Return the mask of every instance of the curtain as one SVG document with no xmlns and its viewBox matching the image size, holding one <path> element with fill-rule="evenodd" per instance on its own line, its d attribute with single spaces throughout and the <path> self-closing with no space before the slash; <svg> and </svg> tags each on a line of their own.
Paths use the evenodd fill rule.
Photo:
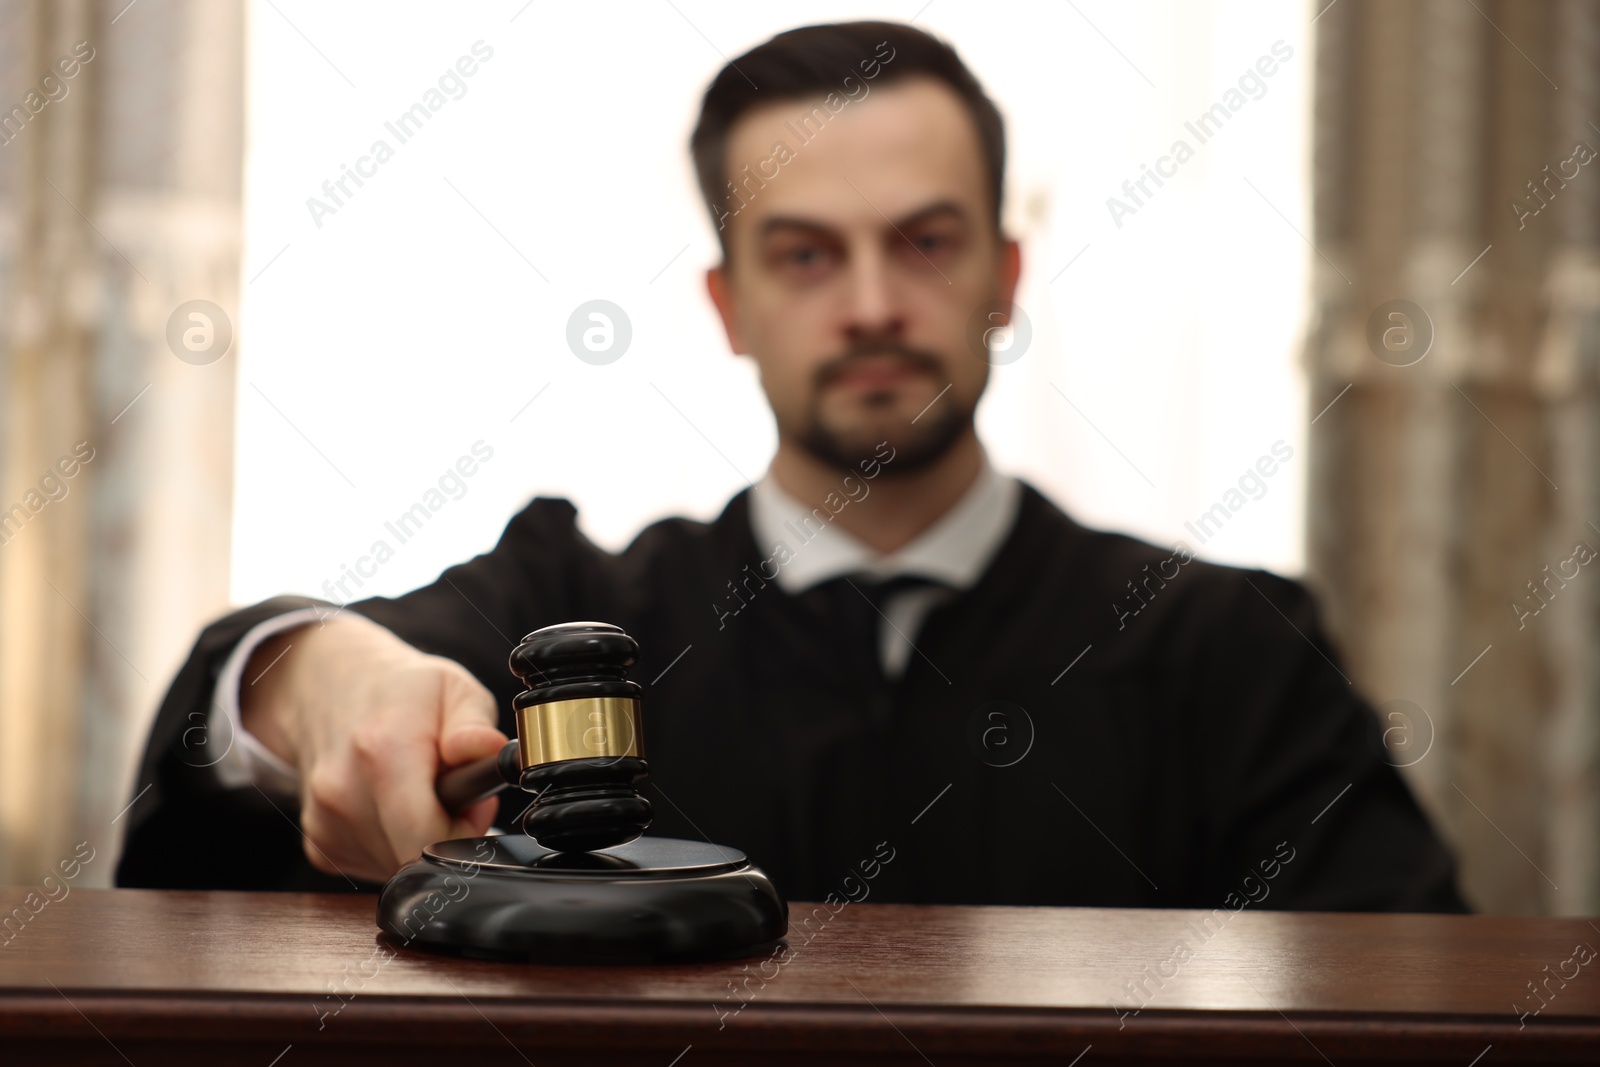
<svg viewBox="0 0 1600 1067">
<path fill-rule="evenodd" d="M 1600 5 L 1588 0 L 1339 0 L 1318 17 L 1313 121 L 1314 311 L 1305 352 L 1311 383 L 1307 566 L 1357 683 L 1380 706 L 1390 760 L 1401 766 L 1460 853 L 1465 891 L 1478 907 L 1499 913 L 1600 913 L 1600 498 L 1600 439 L 1595 387 L 1600 350 Z"/>
<path fill-rule="evenodd" d="M 0 458 L 0 884 L 35 885 L 84 841 L 95 851 L 78 884 L 109 884 L 139 748 L 156 703 L 200 624 L 227 606 L 243 127 L 243 13 L 241 3 L 170 0 L 0 0 Z"/>
</svg>

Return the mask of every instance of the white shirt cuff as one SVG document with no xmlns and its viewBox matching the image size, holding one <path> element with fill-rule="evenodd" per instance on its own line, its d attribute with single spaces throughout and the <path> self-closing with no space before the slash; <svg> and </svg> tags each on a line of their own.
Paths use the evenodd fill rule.
<svg viewBox="0 0 1600 1067">
<path fill-rule="evenodd" d="M 185 762 L 200 766 L 212 765 L 223 787 L 234 788 L 255 785 L 271 796 L 297 799 L 299 779 L 296 768 L 271 751 L 241 725 L 240 694 L 245 668 L 253 652 L 269 638 L 288 629 L 322 620 L 328 614 L 324 608 L 310 607 L 291 611 L 262 622 L 246 633 L 225 662 L 217 683 L 200 746 L 191 745 L 195 730 L 186 731 L 183 740 Z M 219 756 L 208 750 L 212 738 L 221 739 L 224 752 Z"/>
</svg>

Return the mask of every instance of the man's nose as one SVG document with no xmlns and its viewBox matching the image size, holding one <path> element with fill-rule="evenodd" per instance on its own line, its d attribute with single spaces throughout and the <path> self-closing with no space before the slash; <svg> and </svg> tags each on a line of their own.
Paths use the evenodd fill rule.
<svg viewBox="0 0 1600 1067">
<path fill-rule="evenodd" d="M 873 249 L 853 256 L 849 279 L 849 308 L 847 331 L 852 339 L 873 336 L 900 336 L 905 326 L 903 311 L 890 271 L 890 263 L 881 250 Z"/>
</svg>

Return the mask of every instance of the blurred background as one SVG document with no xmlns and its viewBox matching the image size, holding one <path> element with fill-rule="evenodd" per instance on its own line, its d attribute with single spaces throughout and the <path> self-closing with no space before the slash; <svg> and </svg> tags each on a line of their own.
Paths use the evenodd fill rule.
<svg viewBox="0 0 1600 1067">
<path fill-rule="evenodd" d="M 908 19 L 954 43 L 1008 119 L 1007 226 L 1024 244 L 1020 329 L 978 413 L 994 463 L 1031 481 L 1082 522 L 1305 578 L 1316 590 L 1352 676 L 1379 709 L 1389 750 L 1463 860 L 1463 885 L 1477 908 L 1502 913 L 1600 913 L 1600 567 L 1586 566 L 1600 551 L 1600 164 L 1600 3 L 1595 0 L 1206 0 L 854 4 L 641 0 L 626 5 L 315 3 L 310 0 L 0 0 L 0 884 L 30 884 L 85 839 L 100 851 L 83 880 L 107 885 L 146 727 L 199 627 L 231 606 L 285 591 L 329 597 L 332 585 L 475 444 L 493 453 L 419 532 L 361 582 L 360 595 L 404 592 L 495 541 L 508 518 L 536 494 L 571 498 L 591 538 L 614 550 L 659 516 L 711 517 L 767 465 L 776 437 L 750 361 L 731 355 L 703 289 L 717 246 L 686 152 L 701 93 L 726 59 L 793 25 L 857 18 Z M 632 331 L 622 357 L 600 366 L 574 358 L 567 321 L 591 299 L 616 304 Z M 1275 449 L 1292 457 L 1269 479 L 1249 475 Z"/>
</svg>

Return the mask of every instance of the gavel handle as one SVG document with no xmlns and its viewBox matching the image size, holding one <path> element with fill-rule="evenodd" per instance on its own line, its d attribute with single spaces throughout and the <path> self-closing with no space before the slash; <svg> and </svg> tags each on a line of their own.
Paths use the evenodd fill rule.
<svg viewBox="0 0 1600 1067">
<path fill-rule="evenodd" d="M 441 803 L 450 812 L 455 813 L 519 781 L 521 772 L 519 742 L 515 739 L 507 742 L 498 754 L 450 769 L 440 775 L 436 781 L 436 792 Z"/>
</svg>

